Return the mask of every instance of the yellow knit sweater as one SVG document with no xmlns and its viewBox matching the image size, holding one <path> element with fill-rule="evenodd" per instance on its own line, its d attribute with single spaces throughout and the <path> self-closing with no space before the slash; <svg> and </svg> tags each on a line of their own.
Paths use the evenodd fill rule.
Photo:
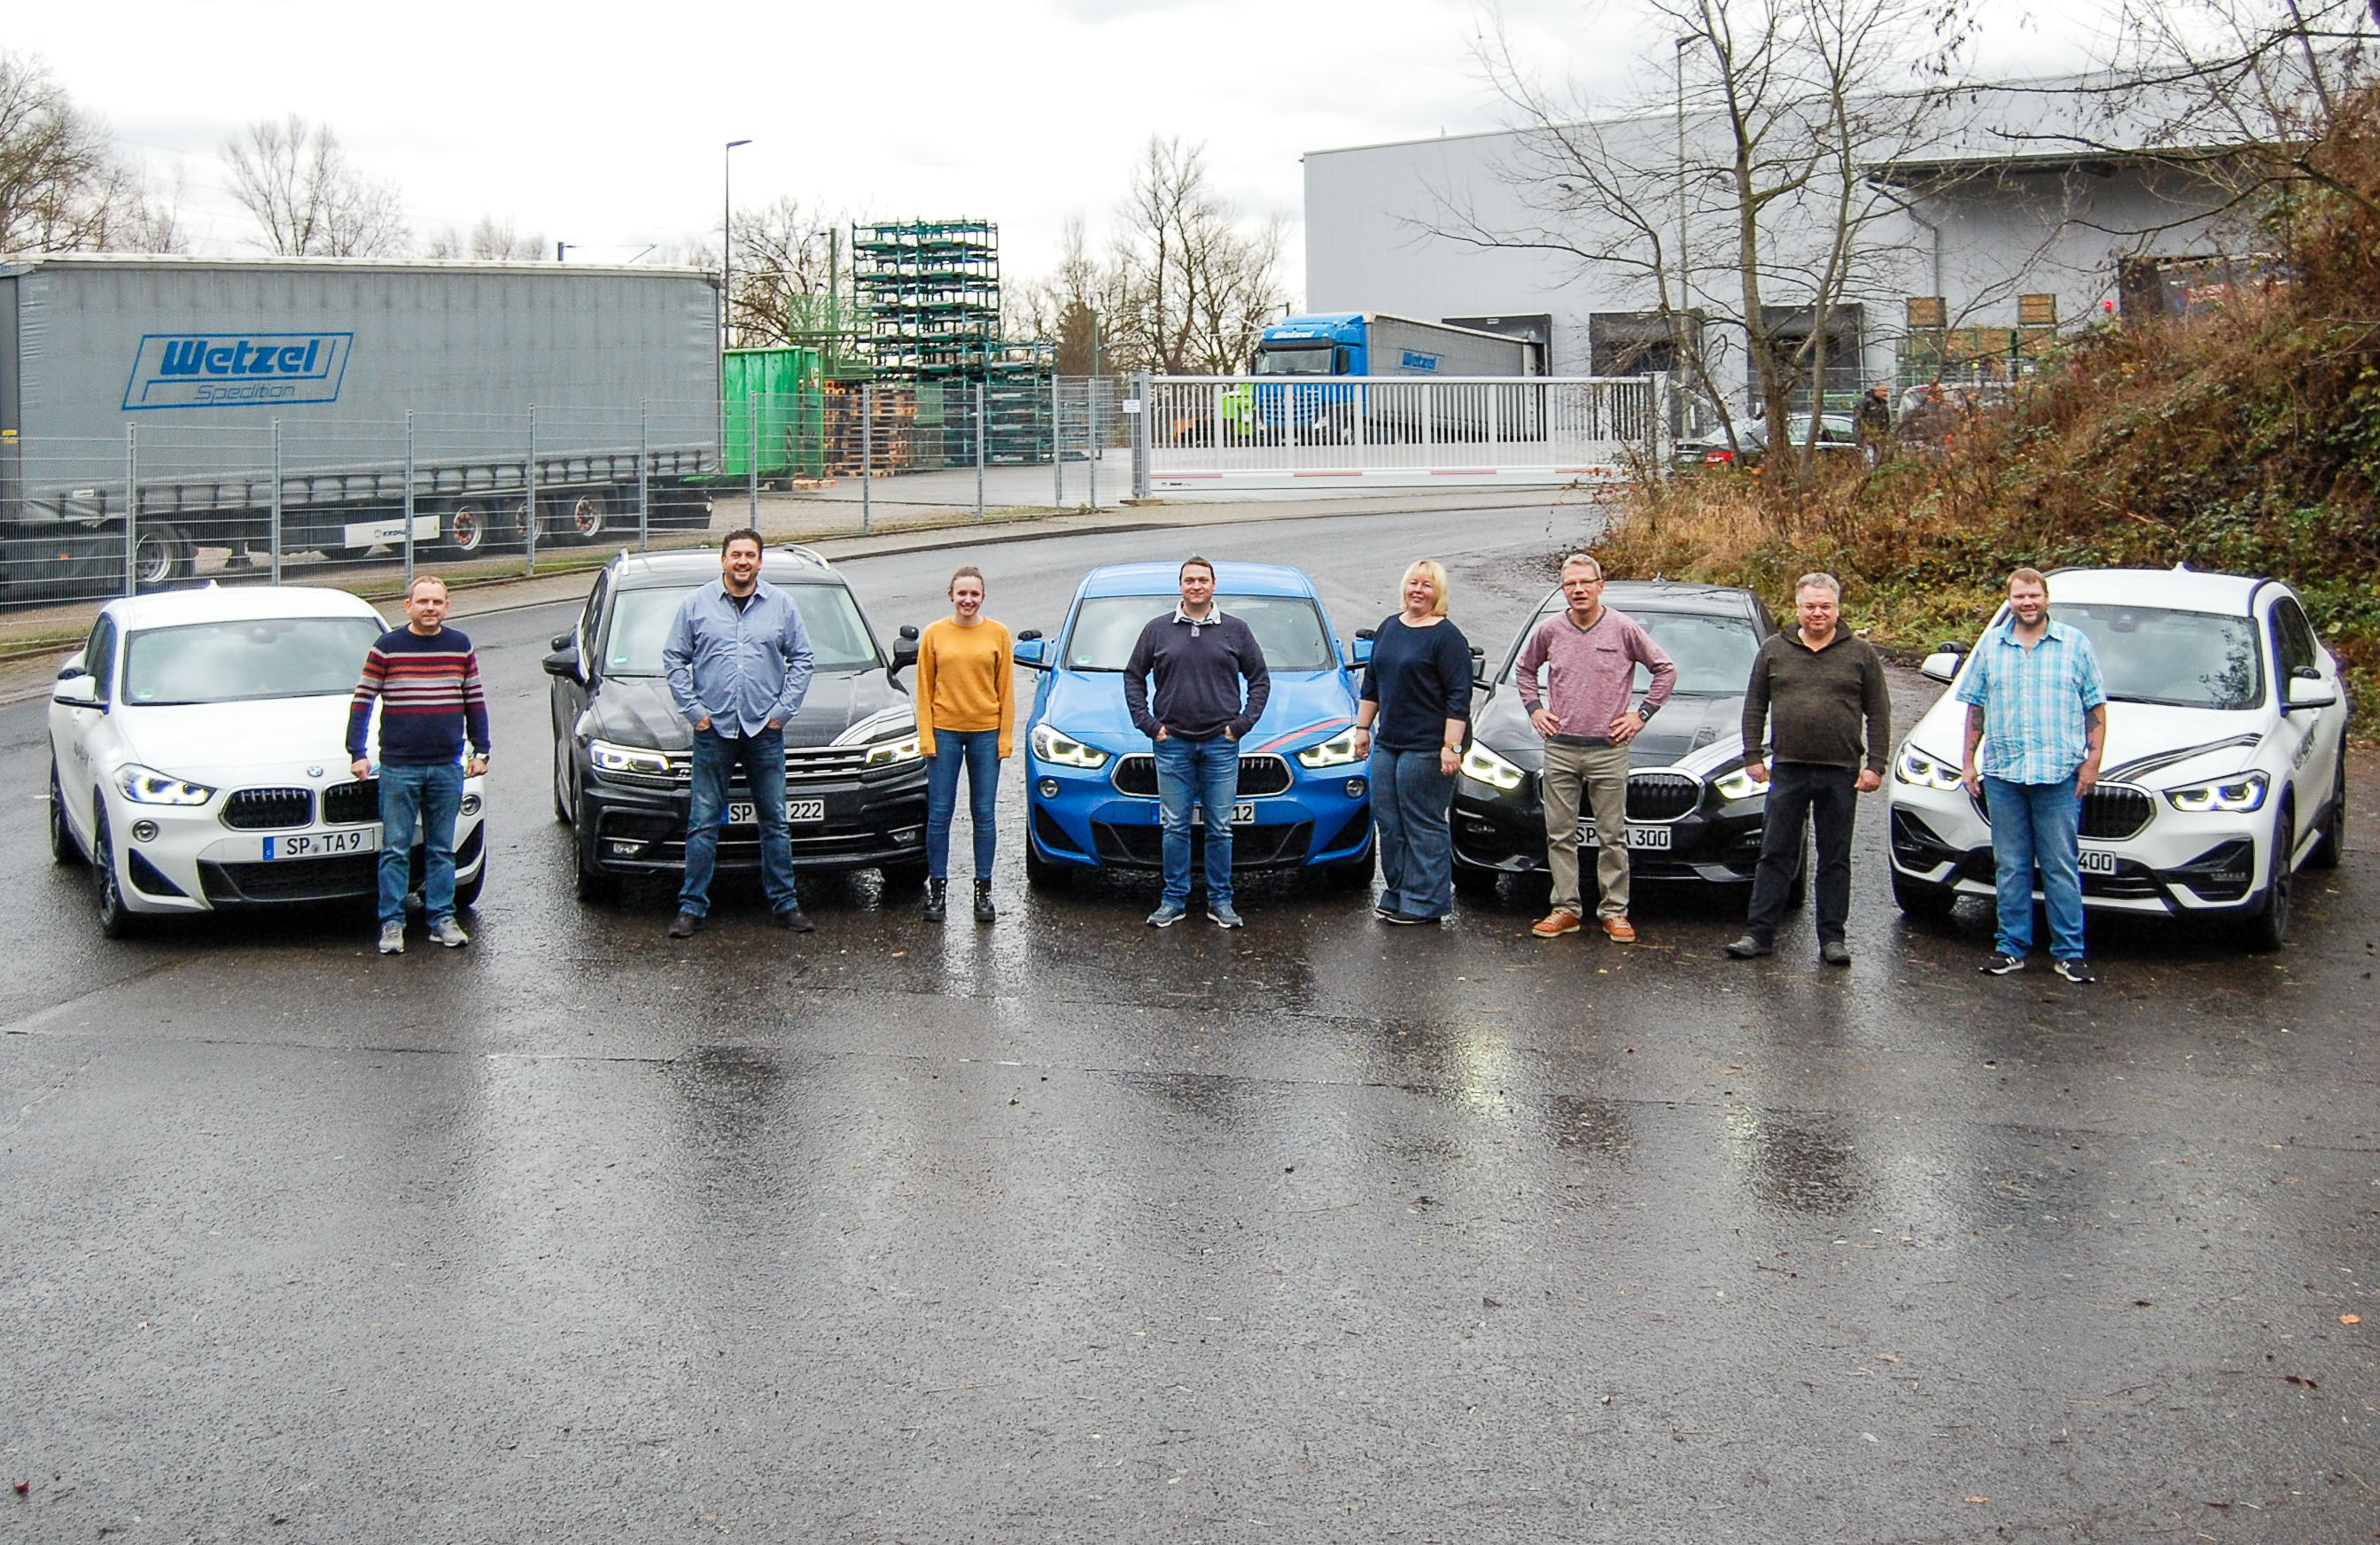
<svg viewBox="0 0 2380 1545">
<path fill-rule="evenodd" d="M 971 731 L 998 729 L 998 755 L 1011 755 L 1014 708 L 1014 672 L 1011 637 L 1004 625 L 986 618 L 970 627 L 946 617 L 925 627 L 919 639 L 915 699 L 921 750 L 933 755 L 935 730 Z"/>
</svg>

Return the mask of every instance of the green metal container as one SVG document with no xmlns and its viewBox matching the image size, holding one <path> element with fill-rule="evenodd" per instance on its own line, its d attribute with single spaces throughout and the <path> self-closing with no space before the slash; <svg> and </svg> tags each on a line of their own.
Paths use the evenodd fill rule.
<svg viewBox="0 0 2380 1545">
<path fill-rule="evenodd" d="M 752 476 L 756 443 L 759 477 L 764 480 L 822 477 L 825 460 L 823 404 L 820 390 L 820 354 L 813 348 L 773 347 L 726 351 L 722 360 L 723 467 L 727 481 L 742 481 Z"/>
</svg>

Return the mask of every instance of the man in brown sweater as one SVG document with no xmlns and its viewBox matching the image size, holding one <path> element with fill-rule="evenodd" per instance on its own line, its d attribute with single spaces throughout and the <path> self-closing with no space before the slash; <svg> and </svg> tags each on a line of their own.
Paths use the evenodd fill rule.
<svg viewBox="0 0 2380 1545">
<path fill-rule="evenodd" d="M 1889 694 L 1880 660 L 1870 645 L 1840 626 L 1840 584 L 1827 573 L 1803 575 L 1796 587 L 1797 628 L 1770 636 L 1755 658 L 1744 699 L 1742 730 L 1748 776 L 1768 782 L 1763 836 L 1746 934 L 1725 948 L 1739 960 L 1768 955 L 1803 855 L 1805 825 L 1815 816 L 1817 931 L 1822 960 L 1843 966 L 1852 960 L 1845 939 L 1850 894 L 1851 851 L 1857 795 L 1878 790 L 1890 751 Z"/>
</svg>

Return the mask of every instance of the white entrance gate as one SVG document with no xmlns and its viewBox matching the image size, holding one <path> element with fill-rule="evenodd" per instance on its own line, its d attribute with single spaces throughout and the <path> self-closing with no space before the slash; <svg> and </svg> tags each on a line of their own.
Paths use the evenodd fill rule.
<svg viewBox="0 0 2380 1545">
<path fill-rule="evenodd" d="M 1206 489 L 1490 484 L 1556 485 L 1624 478 L 1638 460 L 1658 465 L 1666 411 L 1667 378 L 1159 377 L 1141 377 L 1127 413 L 1136 409 L 1135 490 Z"/>
</svg>

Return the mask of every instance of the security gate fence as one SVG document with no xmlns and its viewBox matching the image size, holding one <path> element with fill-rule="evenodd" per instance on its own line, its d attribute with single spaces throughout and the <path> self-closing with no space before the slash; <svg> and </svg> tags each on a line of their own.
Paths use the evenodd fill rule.
<svg viewBox="0 0 2380 1545">
<path fill-rule="evenodd" d="M 1142 378 L 1134 404 L 1140 424 L 1135 484 L 1144 489 L 1482 483 L 1555 484 L 1621 479 L 1637 460 L 1658 465 L 1667 420 L 1668 378 L 1289 378 L 1278 376 Z"/>
</svg>

